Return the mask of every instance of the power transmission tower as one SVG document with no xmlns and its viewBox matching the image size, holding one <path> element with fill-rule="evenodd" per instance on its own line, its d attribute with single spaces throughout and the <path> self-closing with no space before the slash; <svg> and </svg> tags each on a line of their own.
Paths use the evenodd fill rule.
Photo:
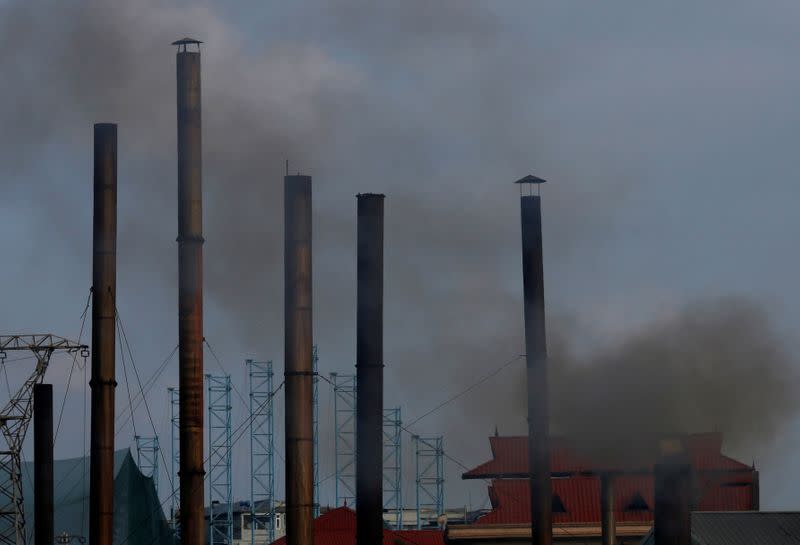
<svg viewBox="0 0 800 545">
<path fill-rule="evenodd" d="M 157 436 L 151 437 L 144 437 L 136 435 L 135 438 L 137 453 L 137 463 L 142 474 L 146 477 L 151 477 L 157 493 L 158 491 L 158 472 L 159 474 L 158 460 L 160 447 L 159 446 L 159 440 Z"/>
<path fill-rule="evenodd" d="M 178 472 L 180 465 L 180 443 L 179 390 L 171 386 L 168 390 L 170 398 L 171 445 L 171 464 L 170 473 L 173 490 L 171 492 L 171 505 L 170 522 L 172 526 L 175 545 L 180 542 L 180 525 L 179 521 L 180 505 L 180 486 Z"/>
<path fill-rule="evenodd" d="M 209 420 L 208 424 L 209 444 L 209 492 L 210 510 L 209 521 L 210 545 L 233 545 L 232 480 L 232 467 L 231 384 L 230 375 L 220 376 L 206 375 L 208 386 L 208 402 Z"/>
<path fill-rule="evenodd" d="M 0 336 L 0 367 L 4 366 L 8 351 L 31 351 L 36 359 L 36 365 L 34 370 L 21 387 L 9 400 L 0 413 L 0 429 L 8 447 L 0 452 L 0 545 L 24 545 L 26 541 L 23 490 L 21 478 L 21 450 L 32 415 L 32 393 L 34 385 L 42 383 L 53 352 L 61 351 L 79 355 L 84 358 L 84 366 L 89 354 L 88 346 L 49 334 Z"/>
<path fill-rule="evenodd" d="M 422 437 L 415 435 L 411 439 L 415 441 L 416 449 L 416 494 L 417 528 L 421 528 L 423 513 L 427 518 L 427 524 L 432 517 L 438 523 L 438 518 L 444 511 L 444 491 L 443 440 L 442 436 L 428 437 Z"/>
<path fill-rule="evenodd" d="M 274 496 L 275 478 L 274 443 L 274 416 L 273 365 L 271 361 L 259 362 L 247 360 L 249 375 L 250 397 L 249 404 L 250 422 L 251 486 L 250 511 L 251 520 L 250 531 L 251 545 L 272 543 L 275 539 L 275 500 Z"/>
<path fill-rule="evenodd" d="M 319 476 L 319 400 L 318 349 L 318 345 L 313 345 L 313 359 L 312 363 L 313 373 L 313 496 L 314 500 L 313 513 L 313 517 L 316 518 L 320 515 L 320 508 L 319 489 L 320 485 Z"/>
<path fill-rule="evenodd" d="M 331 372 L 330 376 L 334 386 L 335 443 L 335 494 L 337 507 L 344 504 L 354 507 L 356 503 L 355 486 L 356 402 L 356 375 L 340 375 Z"/>
<path fill-rule="evenodd" d="M 402 484 L 401 443 L 402 425 L 400 407 L 389 409 L 384 409 L 383 422 L 383 488 L 384 508 L 386 512 L 395 514 L 394 528 L 398 530 L 402 529 Z"/>
</svg>

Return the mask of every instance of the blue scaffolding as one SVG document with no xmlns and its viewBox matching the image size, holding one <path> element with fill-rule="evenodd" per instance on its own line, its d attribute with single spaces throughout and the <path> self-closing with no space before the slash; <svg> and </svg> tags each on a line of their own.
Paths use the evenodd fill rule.
<svg viewBox="0 0 800 545">
<path fill-rule="evenodd" d="M 247 360 L 249 375 L 250 397 L 250 445 L 251 467 L 251 487 L 250 510 L 251 523 L 250 541 L 251 545 L 272 543 L 275 539 L 274 496 L 275 479 L 273 365 L 271 361 L 259 362 Z"/>
<path fill-rule="evenodd" d="M 330 377 L 334 387 L 335 448 L 335 490 L 336 506 L 347 505 L 354 508 L 356 503 L 355 484 L 356 450 L 356 375 L 340 375 L 331 372 Z"/>
<path fill-rule="evenodd" d="M 415 434 L 412 438 L 416 446 L 416 496 L 417 528 L 423 528 L 422 520 L 425 516 L 426 526 L 438 524 L 438 517 L 444 513 L 444 493 L 443 440 L 442 436 L 428 437 L 421 437 Z"/>
<path fill-rule="evenodd" d="M 401 438 L 402 430 L 401 411 L 400 407 L 389 409 L 384 409 L 383 420 L 383 496 L 385 512 L 395 515 L 394 528 L 398 530 L 402 529 L 402 509 Z"/>
<path fill-rule="evenodd" d="M 313 517 L 316 518 L 320 516 L 320 501 L 319 456 L 319 393 L 318 388 L 319 384 L 318 365 L 318 346 L 314 344 L 312 357 L 313 379 Z"/>
<path fill-rule="evenodd" d="M 180 500 L 180 488 L 178 474 L 180 463 L 180 445 L 179 390 L 170 386 L 168 390 L 170 404 L 171 440 L 171 455 L 170 482 L 172 486 L 171 497 L 170 522 L 173 530 L 174 542 L 177 544 L 180 540 L 180 526 L 179 522 Z"/>
<path fill-rule="evenodd" d="M 210 506 L 209 523 L 210 545 L 233 545 L 232 480 L 232 458 L 231 454 L 232 440 L 231 415 L 231 381 L 229 375 L 221 376 L 206 375 L 208 386 L 208 406 L 209 462 L 209 500 Z"/>
<path fill-rule="evenodd" d="M 159 468 L 158 464 L 159 450 L 159 440 L 157 436 L 151 437 L 144 437 L 136 435 L 135 438 L 137 453 L 137 463 L 141 472 L 145 477 L 149 477 L 153 479 L 153 484 L 158 492 L 158 478 Z"/>
</svg>

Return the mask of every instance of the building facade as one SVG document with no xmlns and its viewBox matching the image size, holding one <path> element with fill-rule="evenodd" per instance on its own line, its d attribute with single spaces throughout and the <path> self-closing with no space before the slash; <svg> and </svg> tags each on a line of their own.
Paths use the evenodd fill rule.
<svg viewBox="0 0 800 545">
<path fill-rule="evenodd" d="M 600 475 L 610 475 L 612 482 L 618 542 L 622 545 L 637 543 L 648 533 L 653 524 L 654 488 L 653 467 L 658 461 L 657 455 L 639 455 L 634 459 L 627 457 L 624 463 L 599 462 L 573 448 L 567 441 L 553 437 L 551 459 L 552 497 L 554 537 L 557 542 L 601 543 Z M 492 510 L 473 524 L 448 528 L 448 542 L 479 545 L 493 543 L 524 543 L 530 541 L 530 494 L 528 482 L 528 437 L 499 437 L 490 437 L 492 459 L 463 474 L 462 478 L 488 480 Z M 701 511 L 740 511 L 759 510 L 758 472 L 752 467 L 722 454 L 722 435 L 718 433 L 683 435 L 677 438 L 688 455 L 693 477 L 693 509 Z"/>
</svg>

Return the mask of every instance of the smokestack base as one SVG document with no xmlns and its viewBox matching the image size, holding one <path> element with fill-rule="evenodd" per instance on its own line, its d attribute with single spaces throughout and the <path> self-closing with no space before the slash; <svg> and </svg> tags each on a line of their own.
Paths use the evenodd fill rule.
<svg viewBox="0 0 800 545">
<path fill-rule="evenodd" d="M 692 468 L 690 464 L 677 461 L 673 459 L 656 465 L 654 469 L 655 500 L 654 513 L 654 545 L 691 545 Z M 684 455 L 680 455 L 677 459 L 682 459 Z"/>
</svg>

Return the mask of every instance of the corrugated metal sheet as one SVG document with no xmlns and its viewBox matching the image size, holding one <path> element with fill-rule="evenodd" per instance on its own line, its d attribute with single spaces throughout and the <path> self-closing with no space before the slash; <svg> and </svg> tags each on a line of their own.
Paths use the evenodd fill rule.
<svg viewBox="0 0 800 545">
<path fill-rule="evenodd" d="M 600 502 L 600 481 L 598 477 L 580 476 L 553 480 L 553 493 L 558 495 L 567 512 L 553 514 L 553 523 L 572 524 L 599 524 L 601 519 Z M 519 479 L 502 479 L 492 481 L 490 492 L 493 510 L 478 520 L 477 524 L 530 524 L 530 497 L 528 480 Z M 614 478 L 616 515 L 617 522 L 648 522 L 653 520 L 654 490 L 653 476 L 648 475 L 619 475 Z M 744 511 L 752 509 L 752 490 L 750 485 L 730 487 L 728 480 L 721 478 L 708 479 L 698 484 L 699 509 L 722 511 Z M 636 495 L 641 496 L 649 507 L 645 510 L 631 510 L 627 509 Z"/>
<path fill-rule="evenodd" d="M 520 477 L 528 474 L 528 440 L 526 436 L 489 437 L 492 453 L 492 459 L 463 474 L 464 479 L 486 478 Z M 748 471 L 752 467 L 721 454 L 722 438 L 721 433 L 683 435 L 682 441 L 689 452 L 693 469 L 700 471 Z M 554 437 L 552 441 L 551 469 L 555 473 L 573 473 L 603 471 L 619 471 L 635 469 L 651 469 L 657 461 L 655 448 L 651 449 L 652 455 L 637 461 L 634 467 L 618 467 L 593 461 L 578 453 L 562 438 Z"/>
<path fill-rule="evenodd" d="M 800 543 L 800 513 L 796 512 L 694 512 L 692 516 L 692 540 L 695 545 L 796 545 Z M 642 540 L 641 545 L 654 545 L 652 532 Z"/>
<path fill-rule="evenodd" d="M 314 520 L 315 544 L 322 545 L 355 545 L 356 515 L 354 511 L 346 507 L 342 507 L 329 511 Z M 396 531 L 384 529 L 383 545 L 444 545 L 444 532 L 436 530 L 428 530 Z M 285 545 L 286 537 L 276 540 L 273 545 Z"/>
</svg>

